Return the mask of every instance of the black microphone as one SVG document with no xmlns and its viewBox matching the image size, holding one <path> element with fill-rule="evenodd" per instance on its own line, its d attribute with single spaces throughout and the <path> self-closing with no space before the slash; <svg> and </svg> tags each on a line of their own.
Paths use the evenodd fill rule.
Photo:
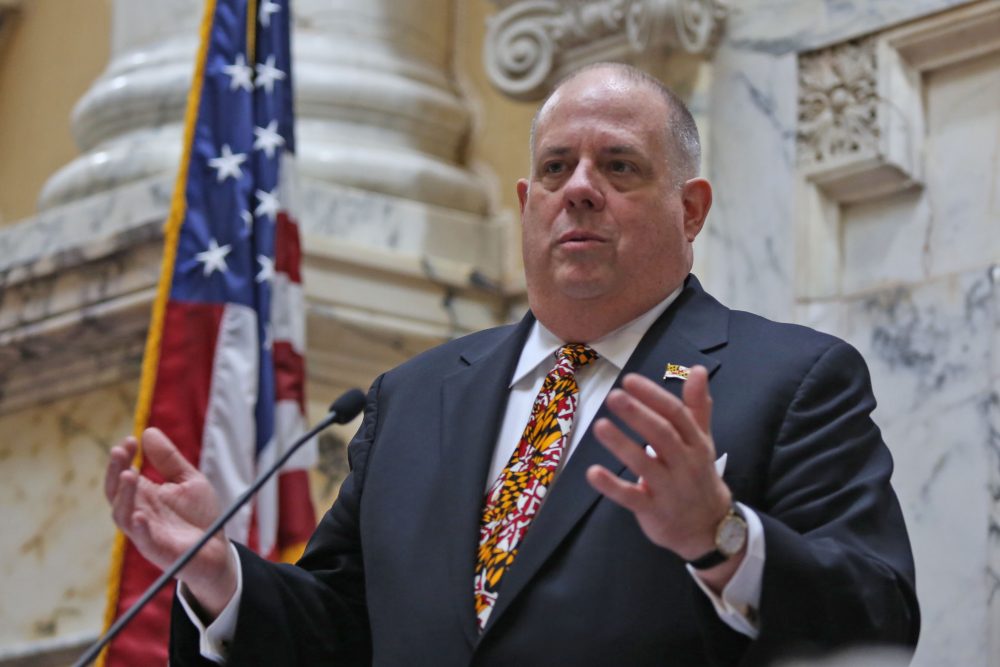
<svg viewBox="0 0 1000 667">
<path fill-rule="evenodd" d="M 107 632 L 96 642 L 74 663 L 72 667 L 84 667 L 97 658 L 101 651 L 139 612 L 196 554 L 235 514 L 290 458 L 303 444 L 334 423 L 346 423 L 354 419 L 363 409 L 365 401 L 365 393 L 355 388 L 347 391 L 333 402 L 327 415 L 309 431 L 292 444 L 285 453 L 236 499 L 232 505 L 210 525 L 199 540 L 178 558 L 154 583 L 150 585 L 139 600 L 109 628 Z"/>
</svg>

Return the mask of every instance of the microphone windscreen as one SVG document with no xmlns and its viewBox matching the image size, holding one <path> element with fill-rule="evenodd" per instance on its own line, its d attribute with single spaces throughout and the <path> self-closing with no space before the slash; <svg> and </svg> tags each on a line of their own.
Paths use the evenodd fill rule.
<svg viewBox="0 0 1000 667">
<path fill-rule="evenodd" d="M 352 388 L 343 394 L 334 401 L 330 408 L 330 412 L 336 414 L 332 422 L 342 424 L 352 421 L 364 408 L 366 398 L 364 393 L 360 390 L 356 388 Z"/>
</svg>

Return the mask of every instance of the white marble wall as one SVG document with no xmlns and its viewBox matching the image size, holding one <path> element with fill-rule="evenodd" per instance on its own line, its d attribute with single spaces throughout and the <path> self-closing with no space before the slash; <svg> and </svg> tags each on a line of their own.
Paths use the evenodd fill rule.
<svg viewBox="0 0 1000 667">
<path fill-rule="evenodd" d="M 724 39 L 714 60 L 714 81 L 708 113 L 711 129 L 709 175 L 716 188 L 716 204 L 696 251 L 706 286 L 732 306 L 760 312 L 777 319 L 801 321 L 845 337 L 859 348 L 870 364 L 879 405 L 875 416 L 896 459 L 895 481 L 913 542 L 924 622 L 914 666 L 998 665 L 998 540 L 997 503 L 1000 475 L 998 372 L 1000 368 L 1000 232 L 1000 55 L 997 51 L 925 73 L 922 78 L 925 135 L 923 151 L 924 184 L 891 195 L 839 206 L 839 225 L 831 230 L 830 243 L 838 244 L 839 263 L 833 294 L 809 299 L 797 283 L 798 237 L 807 221 L 796 192 L 801 178 L 796 161 L 798 54 L 948 10 L 954 13 L 975 2 L 860 0 L 842 2 L 751 0 L 734 5 Z"/>
<path fill-rule="evenodd" d="M 114 532 L 101 491 L 108 448 L 129 430 L 135 390 L 134 381 L 87 395 L 66 399 L 0 419 L 0 508 L 0 663 L 43 650 L 58 652 L 59 646 L 70 649 L 62 658 L 66 665 L 80 653 L 82 642 L 91 640 L 104 607 L 108 560 Z"/>
</svg>

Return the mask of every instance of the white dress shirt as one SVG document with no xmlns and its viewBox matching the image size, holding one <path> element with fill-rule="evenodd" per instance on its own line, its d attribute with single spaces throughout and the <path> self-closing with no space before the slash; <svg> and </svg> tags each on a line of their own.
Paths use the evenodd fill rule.
<svg viewBox="0 0 1000 667">
<path fill-rule="evenodd" d="M 599 358 L 575 372 L 580 392 L 571 438 L 562 465 L 573 453 L 628 360 L 649 328 L 681 292 L 679 288 L 653 308 L 631 322 L 588 345 L 598 353 Z M 490 472 L 483 493 L 502 472 L 519 440 L 530 415 L 534 400 L 547 374 L 555 364 L 555 355 L 564 342 L 536 321 L 528 335 L 510 383 L 510 396 L 493 454 Z M 746 506 L 737 503 L 748 524 L 748 540 L 745 558 L 719 596 L 704 583 L 695 569 L 688 565 L 688 570 L 696 583 L 709 598 L 721 620 L 735 630 L 752 638 L 758 635 L 756 612 L 760 599 L 765 552 L 763 527 L 758 516 Z M 235 594 L 218 618 L 206 627 L 194 612 L 186 597 L 188 593 L 180 586 L 180 598 L 184 609 L 201 634 L 200 648 L 202 656 L 224 664 L 227 644 L 235 634 L 237 611 L 242 590 L 242 577 L 239 577 Z M 721 476 L 725 461 L 725 456 L 716 463 Z M 232 552 L 238 563 L 238 555 L 234 547 Z M 472 584 L 470 580 L 470 601 L 472 596 Z"/>
</svg>

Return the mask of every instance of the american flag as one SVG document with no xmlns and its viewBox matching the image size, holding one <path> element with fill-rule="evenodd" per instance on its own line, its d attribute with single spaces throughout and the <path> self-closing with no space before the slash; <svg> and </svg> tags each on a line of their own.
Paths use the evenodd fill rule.
<svg viewBox="0 0 1000 667">
<path fill-rule="evenodd" d="M 167 227 L 160 296 L 154 306 L 135 427 L 159 426 L 212 481 L 225 507 L 304 430 L 304 300 L 300 270 L 298 225 L 287 211 L 294 196 L 291 165 L 294 149 L 289 0 L 207 0 L 194 80 L 188 103 L 184 152 Z M 227 525 L 227 535 L 269 558 L 293 558 L 316 526 L 305 469 L 313 463 L 315 447 L 298 452 L 282 474 L 263 488 L 255 501 Z M 110 644 L 103 658 L 105 665 L 166 664 L 171 589 L 167 588 Z M 160 573 L 120 536 L 112 569 L 107 619 L 110 625 Z M 142 474 L 157 479 L 156 471 L 143 464 Z"/>
</svg>

